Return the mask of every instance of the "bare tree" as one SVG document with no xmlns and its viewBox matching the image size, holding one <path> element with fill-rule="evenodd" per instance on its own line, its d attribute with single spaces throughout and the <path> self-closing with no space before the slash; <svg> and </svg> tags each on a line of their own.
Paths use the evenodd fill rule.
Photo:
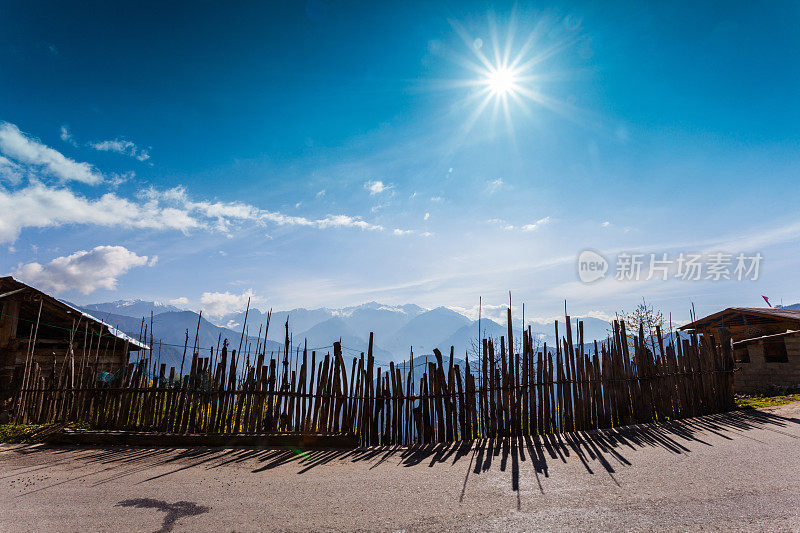
<svg viewBox="0 0 800 533">
<path fill-rule="evenodd" d="M 471 363 L 477 363 L 478 368 L 482 359 L 482 340 L 480 345 L 476 339 L 471 339 L 468 353 Z M 484 334 L 482 337 L 492 342 L 495 350 L 494 360 L 489 362 L 489 364 L 499 368 L 501 365 L 500 338 L 489 335 Z M 514 354 L 522 354 L 523 350 L 522 334 L 515 336 L 513 343 Z M 535 355 L 541 348 L 542 344 L 541 338 L 539 334 L 533 333 L 533 339 L 532 350 Z"/>
<path fill-rule="evenodd" d="M 641 303 L 631 312 L 626 314 L 624 310 L 620 310 L 616 315 L 625 321 L 626 329 L 629 338 L 639 334 L 640 325 L 646 337 L 655 336 L 657 327 L 663 330 L 664 322 L 663 312 L 656 309 L 643 298 Z"/>
</svg>

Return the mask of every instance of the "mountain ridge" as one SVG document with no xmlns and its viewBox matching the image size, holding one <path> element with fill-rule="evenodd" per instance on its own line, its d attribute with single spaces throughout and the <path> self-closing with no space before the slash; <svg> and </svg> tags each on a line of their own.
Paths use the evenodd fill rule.
<svg viewBox="0 0 800 533">
<path fill-rule="evenodd" d="M 283 349 L 286 320 L 295 349 L 307 340 L 309 348 L 330 348 L 333 342 L 341 339 L 344 349 L 354 354 L 367 350 L 370 332 L 374 333 L 373 353 L 378 360 L 406 360 L 413 346 L 414 354 L 430 354 L 437 346 L 444 354 L 452 345 L 457 355 L 474 351 L 478 335 L 478 323 L 462 313 L 443 306 L 428 310 L 415 304 L 387 305 L 375 301 L 343 308 L 299 308 L 272 312 L 268 330 L 269 350 Z M 181 357 L 186 328 L 189 330 L 191 345 L 199 316 L 194 311 L 177 309 L 173 306 L 139 300 L 120 300 L 113 302 L 97 303 L 77 307 L 115 326 L 134 337 L 138 336 L 142 318 L 148 323 L 153 310 L 154 339 L 178 345 Z M 219 316 L 202 316 L 199 344 L 206 350 L 221 338 L 228 338 L 232 348 L 238 348 L 245 316 L 243 311 Z M 262 340 L 268 314 L 252 307 L 247 314 L 246 340 L 243 347 L 251 346 L 251 353 Z M 574 338 L 577 342 L 577 320 L 584 320 L 585 342 L 605 339 L 610 323 L 591 317 L 572 317 Z M 555 345 L 554 325 L 526 321 L 536 339 L 549 345 Z M 508 334 L 508 325 L 483 317 L 481 327 L 484 335 L 497 339 Z M 514 336 L 517 343 L 522 326 L 521 320 L 515 318 L 512 323 Z M 174 345 L 167 349 L 173 359 L 177 357 Z M 133 311 L 147 311 L 137 317 Z M 564 335 L 563 321 L 558 329 Z"/>
</svg>

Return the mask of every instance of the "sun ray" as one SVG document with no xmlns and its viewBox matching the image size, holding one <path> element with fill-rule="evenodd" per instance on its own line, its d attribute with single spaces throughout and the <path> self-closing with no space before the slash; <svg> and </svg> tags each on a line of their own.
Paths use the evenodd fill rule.
<svg viewBox="0 0 800 533">
<path fill-rule="evenodd" d="M 465 123 L 456 137 L 465 140 L 468 133 L 474 130 L 481 116 L 487 119 L 488 132 L 493 135 L 499 132 L 498 127 L 504 123 L 509 141 L 516 145 L 515 135 L 519 129 L 514 120 L 535 118 L 535 110 L 546 110 L 590 128 L 596 127 L 596 120 L 566 100 L 562 100 L 546 93 L 545 85 L 573 79 L 576 72 L 562 69 L 564 64 L 552 59 L 582 40 L 579 32 L 562 24 L 562 19 L 547 15 L 525 20 L 531 31 L 523 32 L 523 20 L 515 8 L 509 18 L 499 21 L 493 12 L 487 15 L 487 32 L 480 37 L 470 33 L 460 22 L 450 21 L 451 26 L 465 46 L 461 53 L 454 53 L 456 62 L 475 77 L 451 83 L 450 87 L 468 88 L 469 92 L 459 101 L 466 106 L 472 106 Z"/>
</svg>

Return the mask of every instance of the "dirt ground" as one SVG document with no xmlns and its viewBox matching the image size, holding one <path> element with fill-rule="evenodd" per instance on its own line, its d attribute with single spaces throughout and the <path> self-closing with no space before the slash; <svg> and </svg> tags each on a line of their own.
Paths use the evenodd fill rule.
<svg viewBox="0 0 800 533">
<path fill-rule="evenodd" d="M 50 447 L 42 445 L 0 445 L 0 531 L 23 531 L 467 531 L 614 530 L 625 531 L 800 531 L 800 403 L 760 410 L 747 410 L 662 425 L 639 426 L 625 431 L 563 437 L 542 442 L 524 439 L 417 448 L 312 451 L 253 449 L 162 449 L 119 447 Z"/>
</svg>

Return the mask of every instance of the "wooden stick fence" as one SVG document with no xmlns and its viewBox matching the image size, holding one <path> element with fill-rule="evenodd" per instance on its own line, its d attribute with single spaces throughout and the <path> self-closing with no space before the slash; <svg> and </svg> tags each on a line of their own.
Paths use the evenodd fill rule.
<svg viewBox="0 0 800 533">
<path fill-rule="evenodd" d="M 668 337 L 666 344 L 660 330 L 647 339 L 640 327 L 637 335 L 628 335 L 623 321 L 614 321 L 612 337 L 588 350 L 583 341 L 583 322 L 578 322 L 574 337 L 569 315 L 558 347 L 537 346 L 530 328 L 521 333 L 521 349 L 516 351 L 510 311 L 508 313 L 508 337 L 500 337 L 498 347 L 492 339 L 482 339 L 478 361 L 455 364 L 452 347 L 447 361 L 439 350 L 434 350 L 434 361 L 422 363 L 412 355 L 407 362 L 378 367 L 372 353 L 373 337 L 370 333 L 369 349 L 347 365 L 340 342 L 333 343 L 333 353 L 319 354 L 306 348 L 293 354 L 287 325 L 283 353 L 267 357 L 264 341 L 251 362 L 248 351 L 246 364 L 236 350 L 229 351 L 227 340 L 206 359 L 195 350 L 186 376 L 144 358 L 128 365 L 109 383 L 100 382 L 88 367 L 76 380 L 55 369 L 31 368 L 27 387 L 21 391 L 16 417 L 20 423 L 82 422 L 96 428 L 202 434 L 269 433 L 343 433 L 356 435 L 362 445 L 387 445 L 443 442 L 500 436 L 540 435 L 669 420 L 723 411 L 733 408 L 733 358 L 729 347 L 718 348 L 713 339 Z"/>
</svg>

